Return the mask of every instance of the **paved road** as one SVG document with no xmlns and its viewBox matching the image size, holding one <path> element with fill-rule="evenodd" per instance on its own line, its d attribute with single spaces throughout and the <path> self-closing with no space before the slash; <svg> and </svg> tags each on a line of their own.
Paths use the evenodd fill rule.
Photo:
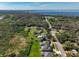
<svg viewBox="0 0 79 59">
<path fill-rule="evenodd" d="M 56 39 L 57 43 L 56 41 L 56 45 L 58 49 L 61 53 L 61 55 L 62 57 L 66 57 L 66 54 L 62 46 L 62 45 L 57 38 L 55 34 L 57 32 L 55 31 L 54 31 L 50 23 L 47 19 L 46 17 L 45 17 L 47 24 L 48 22 L 49 28 L 52 30 L 50 32 L 52 36 Z"/>
</svg>

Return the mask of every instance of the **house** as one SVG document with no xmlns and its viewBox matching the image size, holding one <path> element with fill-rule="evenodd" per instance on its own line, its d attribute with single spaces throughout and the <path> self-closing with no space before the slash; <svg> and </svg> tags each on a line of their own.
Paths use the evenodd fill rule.
<svg viewBox="0 0 79 59">
<path fill-rule="evenodd" d="M 39 44 L 42 46 L 47 44 L 47 41 L 44 41 Z"/>
<path fill-rule="evenodd" d="M 42 46 L 41 47 L 42 50 L 46 50 L 48 46 L 47 44 Z"/>
<path fill-rule="evenodd" d="M 74 53 L 76 55 L 78 52 L 74 49 L 73 48 L 72 53 Z"/>
<path fill-rule="evenodd" d="M 39 35 L 37 36 L 41 42 L 44 41 L 48 40 L 47 39 L 46 35 L 40 34 L 42 35 Z"/>
</svg>

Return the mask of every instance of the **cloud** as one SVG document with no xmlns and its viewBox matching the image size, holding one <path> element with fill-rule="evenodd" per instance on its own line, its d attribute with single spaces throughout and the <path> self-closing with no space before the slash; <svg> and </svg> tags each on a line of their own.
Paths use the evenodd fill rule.
<svg viewBox="0 0 79 59">
<path fill-rule="evenodd" d="M 8 6 L 0 5 L 0 10 L 9 9 L 9 7 Z"/>
<path fill-rule="evenodd" d="M 0 10 L 62 10 L 63 9 L 68 10 L 73 9 L 74 10 L 79 9 L 79 3 L 67 3 L 69 4 L 65 3 L 57 3 L 53 2 L 55 3 L 45 2 L 47 3 L 41 2 L 33 2 L 27 3 L 29 2 L 25 3 L 20 3 L 22 2 L 18 3 L 20 2 L 16 3 L 9 3 L 5 2 L 7 3 L 0 3 Z"/>
</svg>

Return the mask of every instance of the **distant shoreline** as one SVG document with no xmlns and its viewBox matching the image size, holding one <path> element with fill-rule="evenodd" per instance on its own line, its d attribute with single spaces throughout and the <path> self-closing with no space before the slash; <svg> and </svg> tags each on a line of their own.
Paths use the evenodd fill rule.
<svg viewBox="0 0 79 59">
<path fill-rule="evenodd" d="M 22 14 L 22 12 L 26 13 L 30 13 L 43 15 L 49 15 L 52 16 L 50 15 L 55 16 L 79 16 L 79 10 L 78 12 L 76 11 L 71 12 L 73 11 L 68 12 L 70 11 L 58 11 L 46 10 L 0 10 L 1 13 L 11 12 L 9 13 L 14 12 L 21 12 Z"/>
</svg>

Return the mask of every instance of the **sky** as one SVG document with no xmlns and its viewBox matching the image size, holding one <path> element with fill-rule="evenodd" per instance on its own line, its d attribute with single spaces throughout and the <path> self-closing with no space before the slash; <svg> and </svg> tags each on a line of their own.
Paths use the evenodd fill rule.
<svg viewBox="0 0 79 59">
<path fill-rule="evenodd" d="M 79 10 L 79 2 L 0 2 L 0 10 Z"/>
</svg>

